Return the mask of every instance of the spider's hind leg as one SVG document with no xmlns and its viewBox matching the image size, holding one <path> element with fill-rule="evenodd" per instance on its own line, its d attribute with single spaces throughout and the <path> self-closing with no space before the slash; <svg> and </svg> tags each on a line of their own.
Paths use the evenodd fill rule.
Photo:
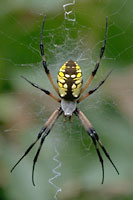
<svg viewBox="0 0 133 200">
<path fill-rule="evenodd" d="M 106 21 L 105 34 L 103 44 L 100 51 L 99 57 L 97 61 L 94 69 L 88 79 L 84 86 L 82 88 L 80 92 L 81 95 L 87 88 L 90 83 L 93 79 L 96 74 L 101 62 L 103 55 L 105 50 L 107 37 L 108 23 L 108 19 L 106 16 Z"/>
<path fill-rule="evenodd" d="M 43 62 L 43 66 L 48 77 L 53 87 L 57 94 L 59 94 L 58 89 L 56 86 L 50 73 L 50 70 L 48 69 L 46 60 L 45 55 L 44 49 L 43 38 L 43 33 L 44 27 L 46 16 L 44 16 L 44 17 L 41 30 L 40 43 L 40 50 Z"/>
</svg>

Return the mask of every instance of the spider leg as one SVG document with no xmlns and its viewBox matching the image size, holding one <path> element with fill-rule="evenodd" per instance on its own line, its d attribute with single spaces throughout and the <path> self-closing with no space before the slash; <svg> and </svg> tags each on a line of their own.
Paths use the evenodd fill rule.
<svg viewBox="0 0 133 200">
<path fill-rule="evenodd" d="M 46 137 L 50 132 L 55 122 L 62 113 L 63 112 L 61 108 L 60 108 L 56 110 L 51 116 L 46 123 L 46 127 L 47 127 L 44 133 L 44 134 L 41 139 L 40 144 L 36 153 L 33 161 L 32 174 L 32 182 L 35 187 L 34 175 L 35 165 L 36 163 L 41 149 L 44 141 Z"/>
<path fill-rule="evenodd" d="M 58 102 L 62 101 L 61 100 L 55 96 L 50 92 L 49 91 L 42 88 L 35 83 L 32 82 L 25 77 L 24 76 L 20 76 L 27 81 L 29 83 L 36 88 L 40 89 L 42 91 L 46 94 L 48 95 Z"/>
<path fill-rule="evenodd" d="M 51 83 L 57 94 L 59 94 L 58 89 L 55 84 L 50 73 L 50 70 L 48 69 L 46 60 L 44 50 L 43 37 L 43 33 L 44 27 L 46 16 L 44 16 L 44 20 L 43 21 L 41 30 L 40 43 L 40 50 L 43 62 L 43 66 L 48 77 Z"/>
<path fill-rule="evenodd" d="M 37 161 L 41 148 L 45 139 L 48 134 L 49 134 L 50 130 L 48 129 L 44 135 L 42 136 L 40 144 L 35 156 L 33 161 L 32 174 L 32 182 L 35 187 L 34 175 L 35 165 Z"/>
<path fill-rule="evenodd" d="M 95 146 L 97 153 L 97 154 L 99 158 L 100 164 L 101 162 L 102 170 L 102 183 L 101 181 L 102 185 L 104 181 L 104 164 L 103 159 L 101 155 L 100 150 L 99 150 L 96 142 L 96 138 L 95 138 L 93 134 L 92 136 L 92 134 L 88 132 L 91 137 L 92 140 L 94 145 L 95 145 Z"/>
<path fill-rule="evenodd" d="M 11 173 L 20 162 L 30 151 L 37 142 L 41 137 L 44 132 L 46 131 L 45 135 L 49 133 L 53 125 L 54 124 L 56 119 L 61 115 L 62 111 L 62 109 L 58 108 L 58 110 L 57 108 L 49 118 L 38 134 L 37 138 L 36 139 L 28 148 L 23 155 L 17 162 L 13 167 L 11 170 Z M 49 132 L 48 131 L 49 129 Z"/>
<path fill-rule="evenodd" d="M 37 138 L 36 139 L 28 148 L 23 155 L 12 168 L 11 171 L 11 173 L 20 162 L 30 151 L 37 142 L 41 137 L 43 132 L 46 130 L 46 126 L 43 126 L 39 133 L 38 134 Z"/>
<path fill-rule="evenodd" d="M 118 175 L 119 173 L 119 172 L 112 160 L 105 148 L 99 139 L 98 135 L 95 130 L 92 126 L 92 125 L 83 113 L 78 109 L 77 108 L 75 112 L 74 112 L 76 116 L 78 116 L 82 124 L 87 132 L 91 138 L 95 146 L 98 156 L 102 166 L 102 185 L 104 181 L 104 165 L 102 157 L 100 152 L 97 146 L 97 141 L 98 143 L 102 149 L 104 153 L 109 160 L 113 166 L 117 173 Z"/>
<path fill-rule="evenodd" d="M 97 71 L 100 65 L 103 55 L 105 50 L 107 37 L 108 23 L 108 19 L 106 16 L 106 21 L 105 34 L 103 44 L 101 48 L 99 57 L 97 62 L 96 63 L 95 67 L 87 81 L 82 89 L 81 88 L 80 94 L 81 94 L 85 91 L 92 80 L 96 74 Z"/>
<path fill-rule="evenodd" d="M 102 149 L 107 158 L 109 159 L 115 169 L 117 173 L 118 175 L 119 173 L 119 171 L 118 170 L 112 161 L 108 153 L 100 140 L 98 136 L 98 135 L 94 129 L 93 131 L 94 133 L 97 141 L 100 146 Z"/>
<path fill-rule="evenodd" d="M 106 80 L 109 76 L 111 74 L 112 70 L 111 70 L 102 81 L 100 81 L 98 85 L 93 89 L 88 91 L 85 95 L 81 96 L 77 101 L 77 103 L 79 103 L 86 98 L 92 94 L 97 90 L 98 90 L 99 87 L 103 85 Z"/>
</svg>

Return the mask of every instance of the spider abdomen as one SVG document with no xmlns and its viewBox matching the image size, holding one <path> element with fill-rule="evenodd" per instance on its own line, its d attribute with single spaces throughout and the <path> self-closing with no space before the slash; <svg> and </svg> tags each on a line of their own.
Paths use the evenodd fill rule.
<svg viewBox="0 0 133 200">
<path fill-rule="evenodd" d="M 82 72 L 79 65 L 75 62 L 71 60 L 70 60 L 64 64 L 60 69 L 58 73 L 58 78 L 57 80 L 59 93 L 60 97 L 65 99 L 68 100 L 73 100 L 78 98 L 80 94 L 80 92 L 82 85 L 83 82 L 82 77 Z"/>
</svg>

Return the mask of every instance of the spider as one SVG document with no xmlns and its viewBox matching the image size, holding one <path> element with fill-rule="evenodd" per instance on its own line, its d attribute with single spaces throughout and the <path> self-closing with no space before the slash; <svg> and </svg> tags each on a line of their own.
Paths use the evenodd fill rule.
<svg viewBox="0 0 133 200">
<path fill-rule="evenodd" d="M 32 182 L 35 187 L 34 175 L 35 165 L 37 161 L 39 154 L 45 139 L 49 134 L 53 126 L 58 118 L 63 114 L 65 118 L 71 119 L 72 115 L 74 114 L 78 117 L 86 131 L 92 140 L 94 145 L 101 164 L 102 170 L 102 185 L 104 181 L 104 164 L 102 156 L 100 152 L 99 147 L 101 148 L 105 155 L 109 160 L 118 174 L 119 172 L 105 148 L 99 138 L 98 134 L 90 122 L 79 108 L 77 108 L 77 104 L 78 104 L 86 98 L 92 94 L 101 87 L 106 80 L 109 76 L 111 74 L 112 70 L 105 77 L 95 88 L 90 90 L 86 93 L 80 97 L 81 94 L 86 90 L 93 79 L 94 78 L 99 67 L 105 50 L 108 26 L 108 20 L 106 16 L 106 21 L 105 34 L 103 44 L 101 48 L 99 57 L 94 69 L 91 73 L 88 79 L 82 88 L 83 81 L 82 76 L 82 72 L 80 67 L 74 60 L 70 60 L 63 64 L 59 70 L 57 78 L 57 82 L 58 88 L 55 84 L 50 73 L 50 70 L 48 69 L 44 51 L 43 36 L 44 27 L 46 16 L 45 16 L 42 24 L 40 42 L 40 50 L 42 58 L 43 66 L 47 76 L 53 87 L 58 96 L 58 98 L 49 91 L 42 88 L 35 83 L 32 82 L 23 76 L 20 76 L 33 86 L 48 95 L 60 104 L 60 105 L 52 114 L 41 129 L 36 139 L 29 147 L 18 161 L 11 170 L 11 173 L 19 163 L 30 151 L 33 147 L 38 141 L 40 138 L 40 144 L 36 153 L 33 161 L 32 174 Z"/>
</svg>

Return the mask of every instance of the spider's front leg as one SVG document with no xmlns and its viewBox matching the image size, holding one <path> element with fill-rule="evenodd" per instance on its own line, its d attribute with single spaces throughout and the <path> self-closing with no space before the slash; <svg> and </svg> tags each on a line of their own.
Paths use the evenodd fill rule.
<svg viewBox="0 0 133 200">
<path fill-rule="evenodd" d="M 57 108 L 50 117 L 45 124 L 46 128 L 47 127 L 45 132 L 44 133 L 41 138 L 40 144 L 38 148 L 33 161 L 32 174 L 32 182 L 35 187 L 34 174 L 35 164 L 36 164 L 40 151 L 45 140 L 45 139 L 49 134 L 52 128 L 56 121 L 63 112 L 61 108 L 62 107 L 58 108 Z"/>
<path fill-rule="evenodd" d="M 104 164 L 103 159 L 101 155 L 100 151 L 97 145 L 97 143 L 99 144 L 102 149 L 104 153 L 111 163 L 115 169 L 118 175 L 119 173 L 119 172 L 112 160 L 110 156 L 103 145 L 98 136 L 98 135 L 92 125 L 83 113 L 78 109 L 77 108 L 75 112 L 74 112 L 76 116 L 78 116 L 82 124 L 87 132 L 91 138 L 96 149 L 98 157 L 99 157 L 100 162 L 102 166 L 102 185 L 104 181 Z"/>
<path fill-rule="evenodd" d="M 36 163 L 41 149 L 44 141 L 46 137 L 47 137 L 56 121 L 58 118 L 62 113 L 63 112 L 61 108 L 57 108 L 52 114 L 47 121 L 38 134 L 37 138 L 36 139 L 28 148 L 23 155 L 17 162 L 13 167 L 11 170 L 11 172 L 12 172 L 24 157 L 30 152 L 33 147 L 38 141 L 40 139 L 41 139 L 40 144 L 37 151 L 33 161 L 32 176 L 32 182 L 35 187 L 34 177 L 34 173 L 35 165 Z"/>
</svg>

